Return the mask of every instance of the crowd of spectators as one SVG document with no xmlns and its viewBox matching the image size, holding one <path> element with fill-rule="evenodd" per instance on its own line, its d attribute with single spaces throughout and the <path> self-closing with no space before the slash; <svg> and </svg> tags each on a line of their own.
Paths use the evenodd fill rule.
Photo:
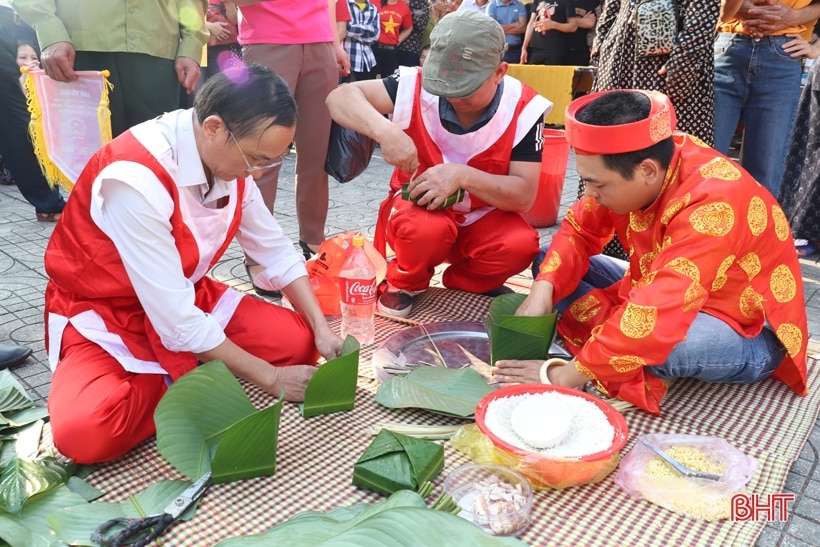
<svg viewBox="0 0 820 547">
<path fill-rule="evenodd" d="M 793 199 L 808 192 L 800 163 L 812 141 L 801 133 L 801 126 L 818 116 L 809 106 L 814 78 L 801 87 L 805 59 L 816 57 L 820 48 L 812 31 L 820 13 L 820 0 L 725 0 L 720 4 L 703 0 L 675 0 L 675 44 L 663 53 L 645 54 L 636 46 L 638 11 L 647 1 L 603 0 L 329 0 L 325 2 L 237 0 L 231 1 L 175 0 L 158 9 L 155 3 L 93 0 L 1 0 L 5 72 L 17 75 L 17 47 L 26 60 L 41 59 L 43 69 L 57 81 L 74 81 L 78 70 L 107 68 L 110 72 L 112 125 L 115 136 L 145 120 L 190 101 L 201 81 L 235 63 L 263 63 L 285 78 L 299 105 L 300 118 L 295 137 L 300 244 L 306 257 L 311 257 L 323 239 L 327 205 L 327 178 L 322 170 L 323 142 L 331 122 L 323 99 L 338 83 L 387 77 L 401 66 L 419 66 L 432 29 L 445 14 L 472 9 L 498 20 L 505 32 L 507 62 L 536 65 L 594 66 L 593 90 L 644 89 L 661 91 L 671 98 L 678 115 L 678 128 L 727 154 L 739 146 L 739 162 L 798 218 L 815 217 L 816 200 Z M 25 197 L 35 206 L 38 220 L 58 220 L 64 199 L 41 178 L 24 136 L 27 113 L 17 87 L 4 86 L 3 99 L 20 118 L 5 124 L 0 141 L 5 162 L 0 159 L 0 183 L 17 183 Z M 257 177 L 268 207 L 273 211 L 278 181 L 278 167 Z M 814 228 L 799 234 L 799 252 L 814 252 L 820 245 L 820 222 L 813 220 Z M 626 257 L 615 240 L 607 252 Z M 799 193 L 794 187 L 798 179 L 803 181 Z M 801 89 L 805 96 L 798 111 Z"/>
</svg>

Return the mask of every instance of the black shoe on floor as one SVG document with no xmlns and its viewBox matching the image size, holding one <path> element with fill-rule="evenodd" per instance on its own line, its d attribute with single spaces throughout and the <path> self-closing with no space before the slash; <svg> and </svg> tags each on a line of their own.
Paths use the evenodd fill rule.
<svg viewBox="0 0 820 547">
<path fill-rule="evenodd" d="M 25 346 L 14 344 L 0 344 L 0 370 L 3 370 L 21 363 L 31 355 L 32 351 L 31 349 Z"/>
<path fill-rule="evenodd" d="M 485 296 L 496 297 L 505 294 L 509 294 L 515 292 L 514 290 L 510 288 L 505 285 L 502 285 L 494 289 L 481 293 Z"/>
<path fill-rule="evenodd" d="M 255 285 L 253 281 L 253 277 L 247 264 L 245 265 L 246 272 L 251 283 L 254 291 L 257 295 L 265 297 L 274 298 L 282 298 L 282 293 L 278 290 L 269 290 L 263 289 Z"/>
</svg>

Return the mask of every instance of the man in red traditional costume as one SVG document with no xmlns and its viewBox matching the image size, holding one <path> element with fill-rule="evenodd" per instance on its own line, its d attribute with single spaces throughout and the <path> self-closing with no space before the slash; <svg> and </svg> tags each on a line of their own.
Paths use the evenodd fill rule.
<svg viewBox="0 0 820 547">
<path fill-rule="evenodd" d="M 807 322 L 800 269 L 787 219 L 771 194 L 736 164 L 691 135 L 675 132 L 676 114 L 666 95 L 647 91 L 611 91 L 586 96 L 568 105 L 566 120 L 567 138 L 575 150 L 577 171 L 586 182 L 585 196 L 571 208 L 551 244 L 534 263 L 536 278 L 529 295 L 518 310 L 518 315 L 542 315 L 556 308 L 563 313 L 557 328 L 573 358 L 569 361 L 498 361 L 495 380 L 507 383 L 547 383 L 578 388 L 591 379 L 604 392 L 657 414 L 671 378 L 690 377 L 709 382 L 751 383 L 773 376 L 802 396 L 806 391 Z M 599 254 L 614 232 L 630 254 L 628 263 Z"/>
<path fill-rule="evenodd" d="M 326 99 L 334 120 L 379 141 L 385 161 L 396 166 L 391 180 L 389 197 L 381 204 L 375 236 L 377 248 L 384 253 L 388 243 L 396 255 L 387 267 L 387 285 L 378 302 L 379 311 L 404 318 L 408 316 L 415 296 L 427 289 L 436 267 L 446 261 L 451 263 L 442 276 L 444 286 L 475 293 L 500 292 L 506 279 L 526 268 L 538 251 L 538 235 L 521 216 L 535 201 L 540 172 L 543 118 L 552 104 L 526 85 L 506 75 L 508 64 L 501 61 L 505 49 L 504 32 L 498 23 L 478 12 L 464 11 L 445 15 L 431 34 L 431 50 L 423 68 L 401 69 L 399 75 L 378 81 L 363 81 L 339 87 Z M 444 207 L 445 201 L 452 195 L 464 196 L 460 202 Z M 402 199 L 402 184 L 408 184 L 410 200 Z M 383 115 L 392 113 L 392 121 Z"/>
<path fill-rule="evenodd" d="M 211 78 L 198 93 L 193 109 L 172 112 L 132 128 L 96 153 L 82 173 L 45 252 L 45 266 L 49 278 L 45 307 L 49 358 L 54 370 L 48 405 L 55 444 L 61 453 L 82 464 L 116 459 L 155 432 L 153 413 L 168 384 L 195 368 L 197 363 L 219 359 L 236 375 L 279 397 L 282 389 L 289 400 L 301 400 L 319 354 L 330 359 L 340 351 L 342 340 L 330 330 L 310 288 L 303 259 L 265 206 L 251 174 L 276 164 L 293 137 L 297 109 L 284 81 L 264 67 L 240 67 Z M 266 289 L 282 289 L 299 313 L 242 294 L 206 276 L 235 237 L 246 253 L 266 268 L 253 281 Z"/>
</svg>

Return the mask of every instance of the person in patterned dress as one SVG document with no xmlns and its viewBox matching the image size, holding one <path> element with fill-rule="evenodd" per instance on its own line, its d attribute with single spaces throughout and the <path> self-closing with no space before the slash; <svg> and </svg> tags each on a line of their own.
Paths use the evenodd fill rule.
<svg viewBox="0 0 820 547">
<path fill-rule="evenodd" d="M 786 159 L 786 169 L 781 183 L 778 200 L 783 208 L 796 238 L 795 242 L 799 256 L 810 256 L 820 251 L 820 61 L 815 60 L 809 72 L 808 79 L 802 91 L 797 113 L 797 120 Z M 820 56 L 820 41 L 815 38 L 809 58 Z"/>
<path fill-rule="evenodd" d="M 611 91 L 588 95 L 569 104 L 566 119 L 567 139 L 576 151 L 578 172 L 587 182 L 585 197 L 571 208 L 551 244 L 535 261 L 536 280 L 517 314 L 534 316 L 549 313 L 554 306 L 563 313 L 557 329 L 573 359 L 569 361 L 498 361 L 494 380 L 504 383 L 546 383 L 579 388 L 591 379 L 602 392 L 630 402 L 647 411 L 658 414 L 670 379 L 688 377 L 710 382 L 751 383 L 773 376 L 801 395 L 806 394 L 806 351 L 808 339 L 801 273 L 786 217 L 774 198 L 744 170 L 694 136 L 675 131 L 676 115 L 670 99 L 661 93 L 649 91 Z M 631 251 L 629 263 L 599 254 L 614 231 Z"/>
<path fill-rule="evenodd" d="M 680 130 L 697 137 L 711 146 L 714 138 L 714 108 L 713 45 L 720 9 L 720 2 L 710 2 L 706 0 L 676 0 L 680 16 L 676 44 L 669 55 L 641 56 L 636 53 L 636 3 L 626 0 L 606 0 L 597 25 L 590 63 L 598 68 L 592 91 L 623 89 L 640 89 L 660 91 L 669 96 L 678 114 Z M 620 242 L 616 238 L 605 247 L 605 254 L 626 260 L 627 256 Z M 579 180 L 578 199 L 584 194 L 583 182 Z"/>
</svg>

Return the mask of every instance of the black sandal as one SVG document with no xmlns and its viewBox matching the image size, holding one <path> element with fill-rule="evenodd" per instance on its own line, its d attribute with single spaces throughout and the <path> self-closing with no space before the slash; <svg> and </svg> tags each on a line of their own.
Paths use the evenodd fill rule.
<svg viewBox="0 0 820 547">
<path fill-rule="evenodd" d="M 257 295 L 265 297 L 276 298 L 282 298 L 282 292 L 278 290 L 269 290 L 263 289 L 255 285 L 253 281 L 253 277 L 251 273 L 247 264 L 244 264 L 248 277 L 252 285 L 254 291 Z"/>
<path fill-rule="evenodd" d="M 312 250 L 306 242 L 299 240 L 299 246 L 301 249 L 306 260 L 310 260 L 315 254 L 316 256 L 316 251 Z"/>
</svg>

